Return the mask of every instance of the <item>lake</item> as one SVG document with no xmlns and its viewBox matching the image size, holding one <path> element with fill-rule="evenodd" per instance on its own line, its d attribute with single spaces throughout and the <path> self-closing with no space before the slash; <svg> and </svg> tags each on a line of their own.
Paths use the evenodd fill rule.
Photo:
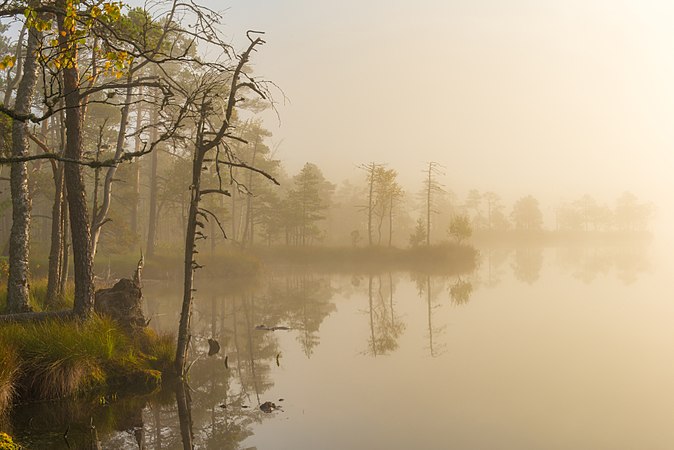
<svg viewBox="0 0 674 450">
<path fill-rule="evenodd" d="M 600 449 L 674 449 L 674 304 L 670 295 L 671 265 L 650 247 L 609 245 L 597 247 L 521 248 L 482 248 L 479 268 L 474 273 L 430 276 L 419 273 L 388 273 L 328 274 L 297 268 L 274 270 L 257 283 L 197 279 L 189 387 L 177 393 L 188 409 L 176 407 L 176 393 L 170 389 L 144 396 L 115 395 L 20 407 L 12 417 L 14 435 L 39 448 L 79 448 L 95 434 L 102 448 L 182 448 L 182 437 L 190 431 L 196 448 L 229 449 Z M 155 329 L 172 331 L 177 328 L 181 291 L 179 282 L 146 281 L 144 290 L 147 312 Z M 209 337 L 221 345 L 219 353 L 208 357 Z"/>
</svg>

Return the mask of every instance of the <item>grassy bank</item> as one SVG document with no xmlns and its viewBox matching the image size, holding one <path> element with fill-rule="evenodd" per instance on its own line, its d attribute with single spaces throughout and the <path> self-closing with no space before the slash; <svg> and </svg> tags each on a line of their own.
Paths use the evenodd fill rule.
<svg viewBox="0 0 674 450">
<path fill-rule="evenodd" d="M 268 265 L 300 265 L 316 270 L 336 272 L 371 271 L 412 271 L 443 274 L 471 272 L 476 266 L 478 253 L 472 246 L 463 244 L 447 243 L 438 245 L 413 247 L 404 249 L 392 247 L 280 247 L 256 248 L 253 253 Z"/>
<path fill-rule="evenodd" d="M 202 250 L 197 257 L 197 262 L 205 267 L 199 271 L 200 275 L 221 278 L 235 278 L 256 276 L 260 273 L 262 268 L 260 260 L 245 250 L 231 249 L 214 251 Z M 143 278 L 161 280 L 182 277 L 183 269 L 183 252 L 176 251 L 175 253 L 161 253 L 149 258 L 145 258 L 145 265 L 143 271 Z M 139 253 L 108 256 L 100 255 L 96 257 L 95 266 L 95 273 L 102 278 L 107 278 L 109 273 L 111 279 L 132 276 L 139 258 Z"/>
<path fill-rule="evenodd" d="M 149 329 L 134 339 L 126 335 L 111 319 L 97 316 L 90 320 L 83 322 L 53 320 L 34 323 L 14 323 L 0 326 L 0 411 L 7 410 L 13 402 L 44 400 L 67 397 L 99 386 L 118 386 L 131 384 L 155 385 L 161 382 L 162 372 L 171 369 L 175 346 L 172 337 L 160 336 Z"/>
</svg>

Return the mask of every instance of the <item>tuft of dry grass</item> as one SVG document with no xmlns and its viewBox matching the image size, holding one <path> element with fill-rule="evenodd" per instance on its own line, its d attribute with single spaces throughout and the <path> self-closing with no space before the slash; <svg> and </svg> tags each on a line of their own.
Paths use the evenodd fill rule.
<svg viewBox="0 0 674 450">
<path fill-rule="evenodd" d="M 16 377 L 19 370 L 18 359 L 15 350 L 11 348 L 5 348 L 0 354 L 0 416 L 9 409 L 14 398 L 16 387 Z"/>
<path fill-rule="evenodd" d="M 23 399 L 50 399 L 66 397 L 91 388 L 108 384 L 139 383 L 155 385 L 161 381 L 161 371 L 171 367 L 172 357 L 168 360 L 167 347 L 172 338 L 147 331 L 142 338 L 133 339 L 123 333 L 113 320 L 106 317 L 95 316 L 87 321 L 50 320 L 36 323 L 15 323 L 0 326 L 0 348 L 7 349 L 1 357 L 8 358 L 6 365 L 0 359 L 0 389 L 6 383 L 7 403 L 12 401 L 15 392 Z"/>
</svg>

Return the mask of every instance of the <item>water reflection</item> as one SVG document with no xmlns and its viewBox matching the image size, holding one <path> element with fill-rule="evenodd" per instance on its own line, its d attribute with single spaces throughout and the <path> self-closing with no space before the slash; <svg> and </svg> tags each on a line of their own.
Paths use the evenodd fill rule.
<svg viewBox="0 0 674 450">
<path fill-rule="evenodd" d="M 622 246 L 596 247 L 570 247 L 558 248 L 556 254 L 556 262 L 563 271 L 569 273 L 575 278 L 586 283 L 590 283 L 600 276 L 606 276 L 612 273 L 626 285 L 632 284 L 643 274 L 651 271 L 650 248 L 639 245 L 626 245 Z"/>
<path fill-rule="evenodd" d="M 531 285 L 539 279 L 541 270 L 543 263 L 543 249 L 534 247 L 532 248 L 518 248 L 515 250 L 512 265 L 513 273 L 516 279 L 520 281 Z"/>
<path fill-rule="evenodd" d="M 367 353 L 373 356 L 380 356 L 395 351 L 398 347 L 398 339 L 405 330 L 405 324 L 397 314 L 395 308 L 394 296 L 395 288 L 393 279 L 393 275 L 389 272 L 385 278 L 380 275 L 375 276 L 371 274 L 368 277 L 368 309 L 370 334 Z"/>
<path fill-rule="evenodd" d="M 592 246 L 573 245 L 545 248 L 538 246 L 496 247 L 487 247 L 480 250 L 481 262 L 478 273 L 480 286 L 488 288 L 496 288 L 507 274 L 504 268 L 509 260 L 511 272 L 515 279 L 529 285 L 535 284 L 540 278 L 544 263 L 547 259 L 563 272 L 584 283 L 591 283 L 601 276 L 614 276 L 626 285 L 633 283 L 642 275 L 652 270 L 650 246 L 640 244 L 612 244 Z"/>
<path fill-rule="evenodd" d="M 494 378 L 463 377 L 462 373 L 505 373 L 514 384 L 528 368 L 516 366 L 529 358 L 527 352 L 517 353 L 519 347 L 529 345 L 531 332 L 546 338 L 550 331 L 526 315 L 534 308 L 556 308 L 553 315 L 539 311 L 532 318 L 561 317 L 569 307 L 561 293 L 557 302 L 525 301 L 531 285 L 552 279 L 559 288 L 570 275 L 588 284 L 601 275 L 617 280 L 615 284 L 634 283 L 650 266 L 647 250 L 634 248 L 576 248 L 553 248 L 483 249 L 483 260 L 477 273 L 448 276 L 388 272 L 333 276 L 297 272 L 271 276 L 262 282 L 231 286 L 216 282 L 200 283 L 192 326 L 190 383 L 166 387 L 163 391 L 144 395 L 111 394 L 61 403 L 24 406 L 13 411 L 9 430 L 31 448 L 138 448 L 142 449 L 189 448 L 236 449 L 243 448 L 274 448 L 273 432 L 283 442 L 286 429 L 296 423 L 302 428 L 314 415 L 348 423 L 344 416 L 374 409 L 368 401 L 384 404 L 395 390 L 396 373 L 406 373 L 405 389 L 414 384 L 413 373 L 429 373 L 429 379 L 451 377 L 476 397 L 482 388 L 503 397 L 502 404 L 515 401 L 510 392 L 526 399 L 526 388 L 515 391 Z M 165 284 L 148 282 L 145 295 L 153 327 L 174 330 L 180 305 L 179 289 Z M 436 384 L 426 409 L 440 403 L 451 405 L 450 395 Z M 548 338 L 546 346 L 567 340 L 566 330 Z M 377 386 L 363 382 L 363 397 L 355 396 L 361 379 L 379 379 Z M 210 357 L 208 339 L 219 341 L 220 352 Z M 325 445 L 314 440 L 313 445 L 287 448 L 354 448 Z M 268 413 L 259 406 L 271 401 L 282 408 Z M 552 358 L 547 349 L 529 348 L 541 358 Z M 528 323 L 529 330 L 521 337 L 513 324 Z M 519 299 L 517 303 L 488 302 L 502 297 Z M 552 360 L 546 360 L 550 367 L 568 367 Z M 565 320 L 589 315 L 570 313 Z M 350 383 L 342 380 L 347 372 L 354 377 Z M 403 448 L 392 440 L 383 446 Z M 463 396 L 465 406 L 476 399 Z M 332 405 L 330 411 L 323 411 L 323 404 Z M 460 412 L 454 412 L 456 420 L 463 420 Z M 580 349 L 594 342 L 586 339 Z M 477 398 L 489 406 L 489 398 Z M 310 409 L 314 396 L 318 405 Z M 433 415 L 420 420 L 434 421 Z M 500 339 L 511 339 L 509 346 Z M 62 438 L 67 428 L 67 442 Z"/>
<path fill-rule="evenodd" d="M 471 281 L 462 279 L 461 277 L 458 277 L 454 283 L 450 287 L 449 291 L 452 304 L 459 306 L 467 304 L 469 302 L 471 295 L 473 291 L 473 285 Z"/>
<path fill-rule="evenodd" d="M 438 343 L 438 338 L 446 331 L 446 325 L 438 325 L 433 313 L 442 306 L 438 295 L 444 290 L 443 287 L 445 279 L 441 277 L 434 278 L 426 274 L 412 274 L 411 277 L 415 283 L 419 297 L 425 301 L 427 322 L 427 327 L 428 349 L 431 357 L 436 357 L 443 353 L 446 347 L 445 343 Z"/>
<path fill-rule="evenodd" d="M 485 287 L 490 288 L 497 287 L 507 272 L 503 268 L 509 257 L 511 250 L 502 248 L 495 248 L 489 247 L 480 251 L 483 259 L 483 266 L 485 273 L 485 279 L 483 283 Z"/>
</svg>

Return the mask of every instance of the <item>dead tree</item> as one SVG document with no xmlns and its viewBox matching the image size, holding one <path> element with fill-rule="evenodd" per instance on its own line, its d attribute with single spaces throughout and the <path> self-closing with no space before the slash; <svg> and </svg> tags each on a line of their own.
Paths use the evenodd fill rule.
<svg viewBox="0 0 674 450">
<path fill-rule="evenodd" d="M 426 216 L 426 245 L 430 247 L 431 233 L 432 214 L 437 213 L 437 211 L 433 209 L 433 204 L 435 195 L 445 192 L 442 186 L 437 180 L 437 176 L 442 174 L 441 170 L 442 166 L 438 163 L 433 161 L 428 163 L 428 167 L 425 171 L 426 175 L 426 180 L 424 180 Z"/>
<path fill-rule="evenodd" d="M 207 237 L 204 233 L 205 223 L 214 220 L 224 234 L 224 230 L 216 215 L 200 205 L 202 198 L 207 195 L 231 195 L 223 187 L 222 170 L 229 170 L 234 167 L 241 167 L 257 171 L 278 184 L 271 176 L 248 165 L 236 158 L 227 142 L 233 140 L 242 141 L 233 134 L 233 115 L 246 90 L 266 99 L 269 95 L 263 84 L 246 75 L 243 71 L 249 61 L 252 52 L 265 43 L 260 37 L 252 38 L 252 32 L 248 32 L 250 42 L 245 51 L 238 56 L 236 65 L 231 71 L 214 68 L 215 73 L 205 73 L 202 85 L 195 95 L 196 127 L 192 168 L 192 177 L 184 254 L 184 281 L 183 300 L 180 319 L 175 364 L 176 371 L 179 376 L 184 376 L 186 371 L 187 351 L 190 338 L 190 326 L 194 288 L 194 271 L 201 267 L 196 260 L 197 242 Z M 214 188 L 202 188 L 202 174 L 209 163 L 218 175 L 219 185 Z M 222 84 L 224 76 L 228 78 L 229 90 L 220 106 L 215 104 L 218 99 L 217 91 Z M 221 107 L 224 114 L 217 115 L 217 105 Z"/>
</svg>

